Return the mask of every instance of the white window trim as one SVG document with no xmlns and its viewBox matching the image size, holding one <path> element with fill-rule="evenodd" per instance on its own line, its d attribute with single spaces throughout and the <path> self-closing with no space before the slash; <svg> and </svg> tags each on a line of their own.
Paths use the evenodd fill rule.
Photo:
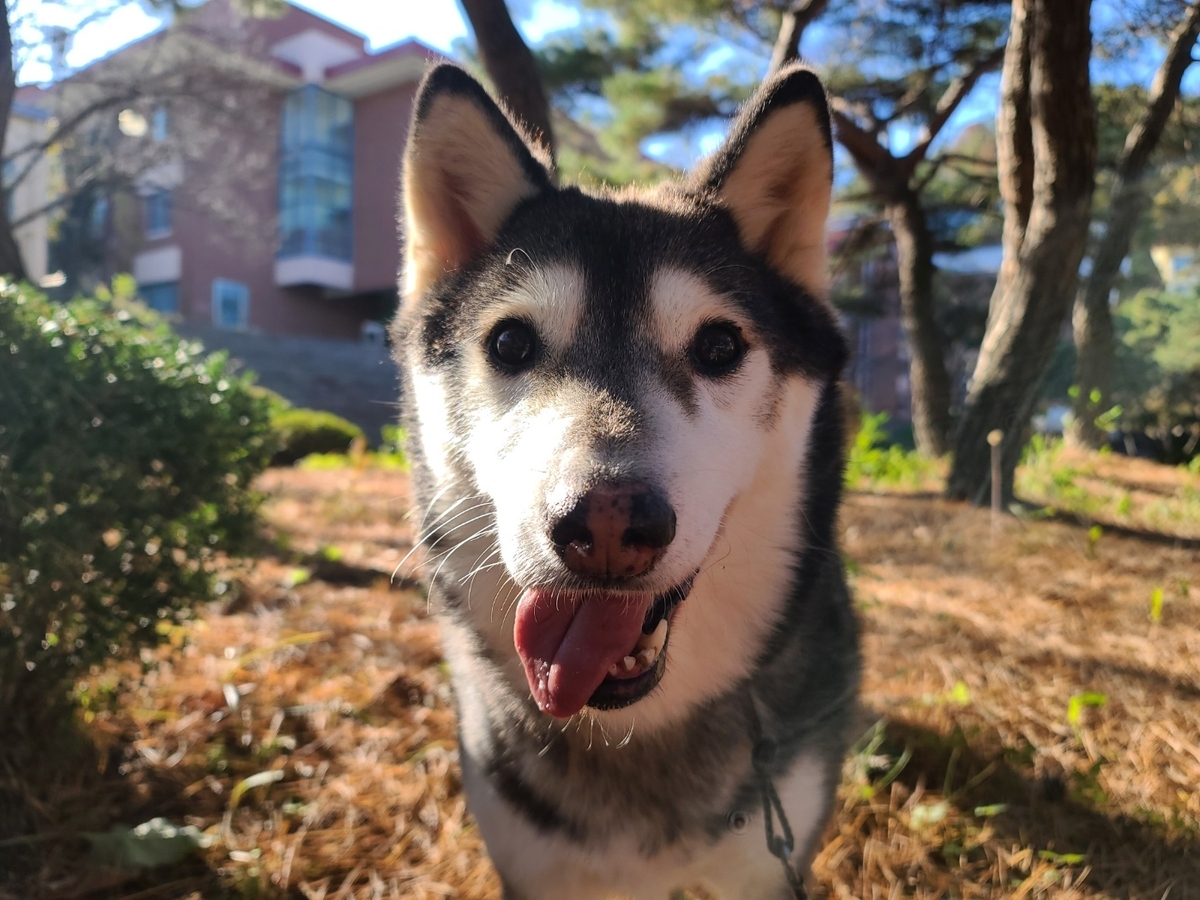
<svg viewBox="0 0 1200 900">
<path fill-rule="evenodd" d="M 229 279 L 218 278 L 213 280 L 211 291 L 211 308 L 213 325 L 226 330 L 244 331 L 249 329 L 249 310 L 251 298 L 249 287 L 244 283 Z M 221 308 L 219 300 L 223 286 L 232 286 L 242 290 L 242 302 L 240 303 L 239 320 L 236 325 L 225 325 L 221 319 Z"/>
</svg>

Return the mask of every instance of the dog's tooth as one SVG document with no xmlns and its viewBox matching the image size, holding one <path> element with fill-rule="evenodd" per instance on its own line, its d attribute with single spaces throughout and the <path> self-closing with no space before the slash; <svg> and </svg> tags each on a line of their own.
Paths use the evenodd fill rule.
<svg viewBox="0 0 1200 900">
<path fill-rule="evenodd" d="M 665 644 L 668 628 L 667 620 L 664 618 L 658 622 L 654 630 L 649 637 L 649 645 L 655 649 L 657 655 Z"/>
<path fill-rule="evenodd" d="M 617 663 L 613 663 L 608 669 L 608 676 L 616 676 L 620 673 L 621 669 Z"/>
<path fill-rule="evenodd" d="M 622 661 L 622 664 L 626 672 L 631 671 L 637 662 L 633 656 L 625 656 Z"/>
<path fill-rule="evenodd" d="M 657 657 L 657 652 L 651 647 L 639 651 L 636 658 L 638 663 L 644 668 L 650 668 Z"/>
</svg>

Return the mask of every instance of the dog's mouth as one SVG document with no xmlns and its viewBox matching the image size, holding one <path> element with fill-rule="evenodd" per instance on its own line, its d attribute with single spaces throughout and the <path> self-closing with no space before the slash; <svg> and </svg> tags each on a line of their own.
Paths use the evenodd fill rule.
<svg viewBox="0 0 1200 900">
<path fill-rule="evenodd" d="M 607 710 L 627 706 L 645 697 L 660 681 L 666 668 L 666 649 L 673 615 L 690 591 L 695 576 L 658 595 L 621 591 L 588 591 L 529 588 L 521 597 L 516 607 L 515 642 L 535 702 L 542 711 L 557 718 L 569 718 L 586 706 Z"/>
</svg>

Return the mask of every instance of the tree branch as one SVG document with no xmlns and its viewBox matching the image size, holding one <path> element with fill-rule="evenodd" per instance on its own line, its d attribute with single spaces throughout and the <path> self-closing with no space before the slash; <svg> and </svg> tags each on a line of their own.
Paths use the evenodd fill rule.
<svg viewBox="0 0 1200 900">
<path fill-rule="evenodd" d="M 784 66 L 800 58 L 800 46 L 805 29 L 823 13 L 828 4 L 828 0 L 794 0 L 784 14 L 768 68 L 768 75 L 775 73 Z"/>
<path fill-rule="evenodd" d="M 67 119 L 61 120 L 44 140 L 16 149 L 5 161 L 14 160 L 22 156 L 31 155 L 30 159 L 14 176 L 6 186 L 9 191 L 13 190 L 26 179 L 46 153 L 51 148 L 73 133 L 92 116 L 102 111 L 133 102 L 141 95 L 136 89 L 130 89 L 128 93 L 118 96 L 107 96 L 87 106 Z"/>
<path fill-rule="evenodd" d="M 1182 78 L 1190 64 L 1195 61 L 1191 53 L 1200 35 L 1200 0 L 1192 0 L 1183 18 L 1172 32 L 1166 57 L 1155 74 L 1148 99 L 1148 105 L 1142 117 L 1129 132 L 1117 168 L 1117 177 L 1123 181 L 1135 181 L 1143 174 L 1149 159 L 1161 136 L 1179 95 Z"/>
<path fill-rule="evenodd" d="M 917 162 L 925 157 L 932 143 L 953 114 L 970 93 L 983 75 L 996 69 L 1003 62 L 1005 49 L 1003 44 L 981 59 L 965 74 L 953 80 L 939 99 L 933 115 L 926 124 L 922 138 L 906 156 L 905 161 Z"/>
<path fill-rule="evenodd" d="M 516 28 L 503 0 L 462 0 L 462 6 L 470 21 L 484 66 L 505 105 L 538 139 L 553 159 L 554 139 L 548 103 L 533 54 Z"/>
<path fill-rule="evenodd" d="M 838 97 L 831 98 L 831 117 L 836 127 L 836 135 L 839 142 L 851 155 L 862 172 L 876 187 L 881 189 L 892 181 L 891 175 L 897 161 L 886 148 L 879 143 L 875 136 L 858 125 L 848 114 L 848 105 Z"/>
</svg>

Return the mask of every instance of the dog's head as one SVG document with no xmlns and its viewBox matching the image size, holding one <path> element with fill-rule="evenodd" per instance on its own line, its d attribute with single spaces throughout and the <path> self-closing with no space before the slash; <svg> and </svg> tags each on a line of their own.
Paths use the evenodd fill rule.
<svg viewBox="0 0 1200 900">
<path fill-rule="evenodd" d="M 442 541 L 471 548 L 451 570 L 460 580 L 487 579 L 494 596 L 476 599 L 475 626 L 498 656 L 523 671 L 539 708 L 556 717 L 626 706 L 651 694 L 670 668 L 693 673 L 693 697 L 735 660 L 752 660 L 779 614 L 797 562 L 806 455 L 814 411 L 841 368 L 845 351 L 826 294 L 825 226 L 832 182 L 831 134 L 823 90 L 813 73 L 793 67 L 768 82 L 737 118 L 725 146 L 685 182 L 648 192 L 591 193 L 556 187 L 546 166 L 477 82 L 457 68 L 443 65 L 428 74 L 417 101 L 404 170 L 406 249 L 400 333 L 412 427 L 430 521 Z"/>
</svg>

